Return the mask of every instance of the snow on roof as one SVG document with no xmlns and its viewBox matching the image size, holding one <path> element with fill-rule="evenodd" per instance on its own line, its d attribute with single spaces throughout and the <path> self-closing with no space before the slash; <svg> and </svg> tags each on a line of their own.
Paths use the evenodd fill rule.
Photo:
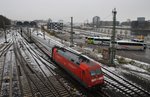
<svg viewBox="0 0 150 97">
<path fill-rule="evenodd" d="M 70 47 L 65 47 L 66 49 L 72 52 L 77 54 L 81 54 L 82 53 L 78 51 L 73 49 Z"/>
<path fill-rule="evenodd" d="M 111 37 L 105 37 L 107 36 L 104 37 L 100 36 L 102 37 L 87 37 L 90 38 L 101 39 L 111 39 Z"/>
<path fill-rule="evenodd" d="M 140 42 L 137 42 L 129 40 L 118 40 L 117 43 L 133 43 L 144 44 Z"/>
</svg>

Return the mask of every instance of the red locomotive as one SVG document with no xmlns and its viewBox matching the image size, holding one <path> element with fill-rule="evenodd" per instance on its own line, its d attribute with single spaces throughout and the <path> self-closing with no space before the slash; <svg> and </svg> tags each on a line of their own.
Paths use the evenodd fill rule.
<svg viewBox="0 0 150 97">
<path fill-rule="evenodd" d="M 86 56 L 83 55 L 76 51 L 71 50 L 66 48 L 55 46 L 54 48 L 53 46 L 52 53 L 52 59 L 64 69 L 70 74 L 85 87 L 88 88 L 99 86 L 104 84 L 104 77 L 102 72 L 101 67 L 98 63 L 91 59 Z"/>
</svg>

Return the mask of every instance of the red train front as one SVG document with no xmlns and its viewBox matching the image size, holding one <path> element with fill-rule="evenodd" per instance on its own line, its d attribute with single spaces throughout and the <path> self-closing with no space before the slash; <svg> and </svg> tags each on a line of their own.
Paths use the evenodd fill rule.
<svg viewBox="0 0 150 97">
<path fill-rule="evenodd" d="M 72 76 L 84 86 L 87 88 L 89 88 L 97 86 L 104 84 L 104 79 L 103 74 L 101 68 L 101 67 L 98 63 L 93 60 L 88 58 L 89 57 L 84 56 L 77 52 L 67 49 L 59 47 L 54 47 L 52 50 L 52 59 L 63 68 Z"/>
</svg>

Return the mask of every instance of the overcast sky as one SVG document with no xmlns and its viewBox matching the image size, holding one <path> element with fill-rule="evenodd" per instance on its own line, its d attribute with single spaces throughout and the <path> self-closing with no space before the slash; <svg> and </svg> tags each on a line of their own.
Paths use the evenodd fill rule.
<svg viewBox="0 0 150 97">
<path fill-rule="evenodd" d="M 5 16 L 11 19 L 16 20 L 29 20 L 42 19 L 46 20 L 49 18 L 50 18 L 54 21 L 62 20 L 66 21 L 70 21 L 70 17 L 73 16 L 75 22 L 84 22 L 87 20 L 91 21 L 93 16 L 98 16 L 102 19 L 100 20 L 112 20 L 112 9 L 115 8 L 116 8 L 117 12 L 117 20 L 120 21 L 126 21 L 127 19 L 136 20 L 138 16 L 139 17 L 144 17 L 147 19 L 145 20 L 150 20 L 150 0 L 0 0 L 0 14 Z"/>
</svg>

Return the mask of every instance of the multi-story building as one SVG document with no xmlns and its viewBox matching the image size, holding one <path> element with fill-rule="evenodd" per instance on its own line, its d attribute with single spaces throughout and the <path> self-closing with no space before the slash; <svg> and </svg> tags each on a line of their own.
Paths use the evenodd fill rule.
<svg viewBox="0 0 150 97">
<path fill-rule="evenodd" d="M 62 30 L 63 28 L 63 23 L 57 22 L 48 22 L 47 24 L 47 28 L 51 30 Z"/>
<path fill-rule="evenodd" d="M 149 34 L 150 36 L 149 31 L 150 33 L 150 22 L 149 21 L 145 21 L 145 18 L 143 17 L 139 17 L 138 16 L 137 21 L 132 21 L 131 24 L 131 30 L 133 33 L 131 34 L 138 35 L 142 35 L 147 36 Z"/>
<path fill-rule="evenodd" d="M 96 28 L 100 27 L 100 17 L 98 16 L 94 16 L 93 19 L 93 27 L 97 27 Z"/>
<path fill-rule="evenodd" d="M 141 22 L 144 21 L 145 21 L 145 17 L 138 17 L 137 20 L 138 21 L 140 22 L 141 20 Z"/>
</svg>

